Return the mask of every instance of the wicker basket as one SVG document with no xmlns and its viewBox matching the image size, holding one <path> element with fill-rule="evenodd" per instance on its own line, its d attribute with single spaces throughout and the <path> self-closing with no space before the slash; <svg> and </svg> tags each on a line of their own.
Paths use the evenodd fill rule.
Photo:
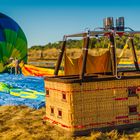
<svg viewBox="0 0 140 140">
<path fill-rule="evenodd" d="M 45 81 L 46 95 L 46 117 L 45 117 L 47 121 L 60 127 L 75 135 L 79 135 L 83 134 L 88 133 L 93 130 L 104 130 L 117 128 L 122 129 L 126 127 L 133 127 L 139 124 L 140 120 L 140 101 L 139 97 L 140 91 L 140 75 L 135 76 L 131 75 L 132 76 L 123 76 L 122 79 L 118 80 L 115 77 L 111 76 L 99 78 L 97 77 L 85 77 L 85 80 L 81 82 L 77 77 L 59 77 L 53 78 L 55 77 L 50 78 L 46 77 Z"/>
</svg>

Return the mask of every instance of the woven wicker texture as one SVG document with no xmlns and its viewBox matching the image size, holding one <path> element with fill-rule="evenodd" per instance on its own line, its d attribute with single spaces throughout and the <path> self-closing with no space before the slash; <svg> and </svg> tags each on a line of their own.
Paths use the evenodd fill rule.
<svg viewBox="0 0 140 140">
<path fill-rule="evenodd" d="M 113 80 L 93 82 L 85 82 L 81 84 L 79 83 L 62 83 L 53 81 L 45 80 L 45 87 L 48 92 L 49 90 L 49 95 L 47 95 L 46 100 L 46 116 L 48 121 L 57 125 L 69 131 L 76 131 L 87 130 L 93 128 L 97 128 L 108 127 L 116 125 L 122 125 L 140 122 L 140 97 L 139 99 L 140 93 L 140 79 L 126 79 L 124 80 Z M 55 109 L 54 110 L 54 114 L 51 113 L 51 108 Z"/>
</svg>

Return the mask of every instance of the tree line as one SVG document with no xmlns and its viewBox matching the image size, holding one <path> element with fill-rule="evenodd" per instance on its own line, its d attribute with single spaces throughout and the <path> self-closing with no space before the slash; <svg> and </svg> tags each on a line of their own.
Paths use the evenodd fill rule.
<svg viewBox="0 0 140 140">
<path fill-rule="evenodd" d="M 89 48 L 93 49 L 94 48 L 107 48 L 109 44 L 109 39 L 107 37 L 101 36 L 103 37 L 98 37 L 92 38 L 90 39 Z M 57 41 L 59 42 L 49 43 L 43 46 L 37 45 L 33 46 L 30 48 L 28 49 L 31 50 L 36 50 L 47 49 L 54 48 L 59 49 L 62 45 L 62 41 Z M 67 46 L 69 48 L 82 48 L 83 44 L 83 40 L 74 40 L 70 39 L 68 40 L 67 41 L 66 47 Z M 123 49 L 124 46 L 128 37 L 124 36 L 123 35 L 120 39 L 120 37 L 116 37 L 115 40 L 116 40 L 116 44 L 117 48 Z M 140 50 L 140 35 L 135 35 L 134 38 L 134 44 L 137 50 Z"/>
</svg>

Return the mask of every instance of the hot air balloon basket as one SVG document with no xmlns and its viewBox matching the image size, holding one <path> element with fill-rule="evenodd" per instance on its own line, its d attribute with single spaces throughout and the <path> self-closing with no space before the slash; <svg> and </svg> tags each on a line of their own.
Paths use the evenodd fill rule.
<svg viewBox="0 0 140 140">
<path fill-rule="evenodd" d="M 140 122 L 140 75 L 132 75 L 130 76 L 125 76 L 118 80 L 113 76 L 95 77 L 93 76 L 85 77 L 83 81 L 80 81 L 78 77 L 67 76 L 49 77 L 45 77 L 46 101 L 46 115 L 45 119 L 50 123 L 73 135 L 84 135 L 94 130 L 100 130 L 104 131 L 114 129 L 121 129 L 139 126 Z"/>
</svg>

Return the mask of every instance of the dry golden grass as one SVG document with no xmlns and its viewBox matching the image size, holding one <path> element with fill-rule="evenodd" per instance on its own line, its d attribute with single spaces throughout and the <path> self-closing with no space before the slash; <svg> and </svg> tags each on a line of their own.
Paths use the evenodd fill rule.
<svg viewBox="0 0 140 140">
<path fill-rule="evenodd" d="M 77 137 L 68 137 L 62 133 L 61 133 L 54 129 L 54 127 L 49 125 L 43 120 L 43 116 L 45 116 L 45 108 L 44 108 L 37 110 L 31 109 L 27 107 L 15 106 L 0 106 L 0 140 L 97 140 L 130 140 L 128 139 L 140 140 L 140 129 L 134 129 L 126 133 L 131 133 L 129 134 L 120 134 L 116 131 L 112 131 L 107 133 L 96 132 L 92 132 L 89 136 Z M 48 49 L 43 52 L 43 55 L 44 59 L 57 59 L 59 52 L 58 50 L 54 49 Z M 40 50 L 36 51 L 34 50 L 30 52 L 29 53 L 29 61 L 32 60 L 40 59 L 40 54 L 41 54 Z M 68 55 L 72 57 L 77 57 L 81 54 L 81 50 L 79 49 L 68 49 Z M 105 51 L 105 49 L 99 50 L 89 50 L 89 53 L 94 55 L 101 54 Z M 129 51 L 127 51 L 125 55 L 129 57 L 130 55 Z M 121 49 L 117 51 L 120 53 Z M 138 55 L 140 55 L 140 51 L 139 50 Z"/>
<path fill-rule="evenodd" d="M 107 133 L 96 132 L 92 132 L 89 136 L 77 137 L 67 137 L 65 134 L 61 133 L 54 129 L 54 127 L 47 124 L 43 119 L 44 114 L 45 116 L 45 108 L 44 108 L 37 110 L 31 109 L 27 107 L 17 106 L 1 106 L 0 109 L 0 140 L 97 140 L 127 140 L 131 139 L 138 140 L 140 139 L 140 132 L 136 132 L 134 131 L 137 130 L 137 131 L 140 129 L 136 129 L 134 130 L 130 132 L 133 134 L 120 134 L 116 131 L 115 130 Z"/>
<path fill-rule="evenodd" d="M 51 49 L 45 49 L 45 50 L 41 52 L 41 50 L 30 50 L 28 53 L 28 57 L 29 61 L 35 59 L 40 59 L 42 55 L 44 59 L 57 59 L 59 54 L 59 50 L 54 48 Z M 79 57 L 81 55 L 82 51 L 83 50 L 78 48 L 75 48 L 71 49 L 67 49 L 67 53 L 69 57 L 70 56 L 74 58 L 77 57 Z M 89 49 L 89 53 L 93 55 L 100 55 L 106 51 L 108 49 L 103 49 L 100 48 L 96 49 Z M 128 57 L 132 57 L 132 53 L 130 49 L 127 49 L 124 53 L 124 58 L 125 56 Z M 121 49 L 117 49 L 117 55 L 119 55 L 121 51 Z M 139 58 L 140 56 L 140 51 L 137 51 L 137 54 Z"/>
<path fill-rule="evenodd" d="M 51 63 L 55 64 L 58 57 L 59 53 L 60 50 L 53 48 L 51 49 L 45 49 L 45 50 L 41 52 L 41 50 L 30 50 L 28 53 L 28 63 L 36 66 L 43 67 L 49 67 L 49 65 L 47 64 Z M 74 49 L 67 49 L 67 55 L 71 57 L 71 58 L 75 58 L 80 57 L 81 53 L 82 53 L 82 49 L 76 48 L 72 48 Z M 124 52 L 123 59 L 120 60 L 122 61 L 131 61 L 129 62 L 133 61 L 132 53 L 130 49 L 128 49 Z M 89 49 L 89 54 L 96 56 L 99 55 L 103 54 L 106 50 L 109 50 L 107 49 L 103 49 L 100 48 L 96 49 Z M 122 50 L 121 49 L 117 49 L 117 56 L 119 56 L 120 55 Z M 140 51 L 137 51 L 138 59 L 139 63 L 140 61 Z"/>
<path fill-rule="evenodd" d="M 15 106 L 1 106 L 0 109 L 0 140 L 40 140 L 46 140 L 58 138 L 63 136 L 62 134 L 57 132 L 52 126 L 46 124 L 46 123 L 43 119 L 44 114 L 45 116 L 45 108 L 38 110 L 31 109 L 27 107 Z"/>
</svg>

